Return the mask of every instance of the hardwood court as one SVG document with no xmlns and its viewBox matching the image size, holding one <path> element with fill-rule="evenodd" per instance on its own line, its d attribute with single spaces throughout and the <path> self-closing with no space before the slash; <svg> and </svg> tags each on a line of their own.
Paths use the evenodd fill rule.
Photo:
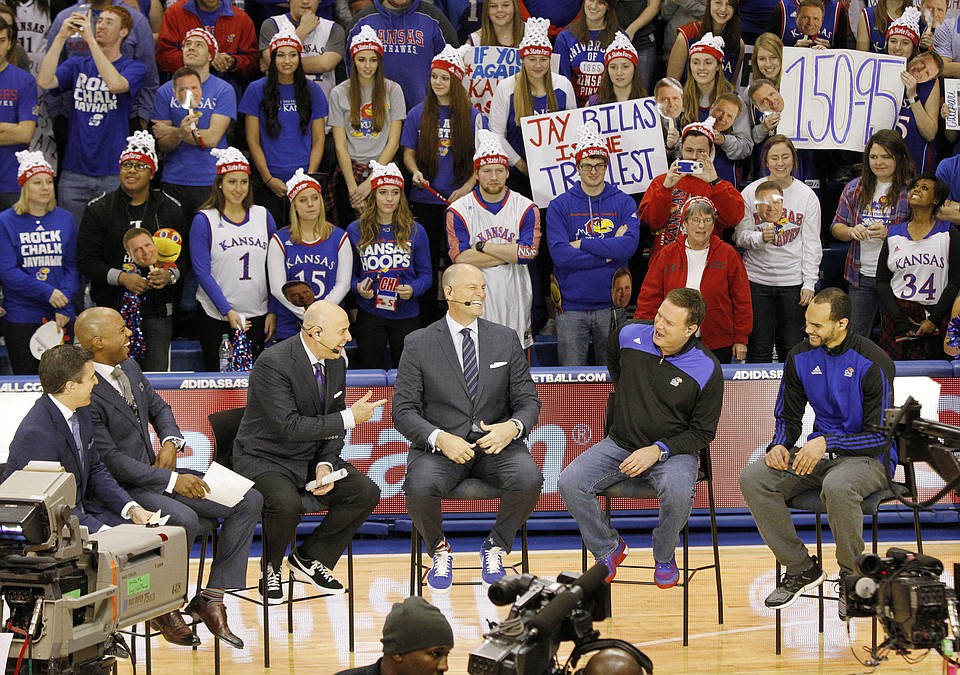
<svg viewBox="0 0 960 675">
<path fill-rule="evenodd" d="M 725 625 L 717 626 L 715 585 L 711 570 L 691 583 L 690 646 L 682 648 L 682 589 L 661 590 L 651 586 L 613 586 L 613 617 L 597 626 L 603 637 L 617 637 L 634 643 L 652 659 L 657 673 L 849 674 L 870 672 L 852 656 L 845 626 L 837 619 L 836 604 L 827 602 L 825 634 L 817 634 L 817 601 L 802 599 L 784 613 L 784 645 L 781 657 L 774 654 L 774 614 L 762 604 L 774 584 L 774 558 L 764 546 L 721 547 L 724 589 Z M 297 672 L 328 675 L 353 666 L 374 663 L 380 654 L 381 625 L 393 602 L 402 600 L 409 591 L 409 557 L 405 555 L 356 555 L 356 653 L 348 652 L 347 602 L 343 596 L 294 604 L 294 634 L 286 634 L 286 606 L 271 607 L 271 668 L 263 669 L 262 628 L 259 607 L 228 597 L 229 625 L 245 642 L 245 650 L 221 649 L 224 675 L 261 672 L 282 675 Z M 455 586 L 448 595 L 424 594 L 445 613 L 453 626 L 456 643 L 449 662 L 451 674 L 467 674 L 468 655 L 482 640 L 487 621 L 505 617 L 507 608 L 493 607 L 481 586 Z M 170 645 L 158 637 L 153 640 L 153 669 L 158 674 L 213 673 L 213 639 L 204 627 L 198 629 L 204 644 L 196 651 Z M 547 577 L 564 570 L 580 571 L 580 551 L 531 552 L 531 572 Z M 893 654 L 876 672 L 885 673 L 940 674 L 943 661 L 933 652 L 921 663 L 911 666 Z M 952 563 L 960 561 L 960 542 L 926 543 L 924 552 L 942 559 L 946 570 L 943 580 L 953 587 Z M 862 647 L 870 645 L 870 620 L 861 618 L 850 622 L 854 648 L 863 659 Z M 649 549 L 634 549 L 626 562 L 647 565 L 652 560 Z M 713 561 L 710 548 L 691 550 L 692 566 Z M 832 545 L 824 547 L 828 576 L 837 573 Z M 476 551 L 462 551 L 455 564 L 475 565 Z M 248 580 L 256 584 L 257 561 L 251 558 Z M 335 572 L 346 582 L 345 559 Z M 133 672 L 128 661 L 119 666 L 122 674 Z M 651 571 L 624 570 L 623 575 L 647 574 Z M 145 673 L 141 648 L 137 673 Z M 455 580 L 465 580 L 469 573 L 461 571 Z M 563 644 L 561 654 L 569 654 L 569 643 Z M 196 575 L 196 562 L 191 564 L 191 579 Z M 888 548 L 881 542 L 881 555 Z"/>
</svg>

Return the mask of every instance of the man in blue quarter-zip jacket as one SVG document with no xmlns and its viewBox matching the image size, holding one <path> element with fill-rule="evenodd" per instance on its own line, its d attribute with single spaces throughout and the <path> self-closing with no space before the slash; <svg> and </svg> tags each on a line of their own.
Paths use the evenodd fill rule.
<svg viewBox="0 0 960 675">
<path fill-rule="evenodd" d="M 742 494 L 767 545 L 786 569 L 775 590 L 765 600 L 766 606 L 777 610 L 791 606 L 801 594 L 826 580 L 820 561 L 810 555 L 795 530 L 786 502 L 804 491 L 820 488 L 834 538 L 841 577 L 854 571 L 856 560 L 863 550 L 861 503 L 865 497 L 885 487 L 897 464 L 896 447 L 891 448 L 888 467 L 883 465 L 884 433 L 865 431 L 865 424 L 881 425 L 884 411 L 893 404 L 894 365 L 889 356 L 874 343 L 849 331 L 852 306 L 848 295 L 836 288 L 827 288 L 816 295 L 805 311 L 808 340 L 795 346 L 788 355 L 775 408 L 775 432 L 765 456 L 744 468 L 739 480 Z M 799 446 L 805 407 L 808 402 L 815 413 L 814 432 Z M 846 618 L 841 592 L 840 617 Z"/>
<path fill-rule="evenodd" d="M 692 508 L 698 471 L 698 452 L 713 440 L 722 407 L 723 377 L 718 360 L 695 336 L 706 314 L 706 303 L 698 290 L 678 287 L 667 294 L 653 321 L 628 322 L 610 335 L 607 348 L 607 365 L 616 390 L 615 403 L 609 411 L 609 434 L 566 466 L 557 483 L 565 504 L 578 523 L 585 545 L 608 569 L 607 582 L 611 581 L 628 553 L 626 543 L 608 523 L 596 495 L 613 485 L 640 475 L 658 491 L 660 523 L 653 531 L 654 581 L 659 588 L 675 587 L 680 577 L 673 552 Z"/>
</svg>

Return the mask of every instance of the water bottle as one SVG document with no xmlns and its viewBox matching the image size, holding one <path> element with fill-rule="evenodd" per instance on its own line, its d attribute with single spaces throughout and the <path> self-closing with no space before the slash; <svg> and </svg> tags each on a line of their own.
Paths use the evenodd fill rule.
<svg viewBox="0 0 960 675">
<path fill-rule="evenodd" d="M 229 339 L 227 334 L 223 334 L 221 342 L 219 346 L 219 372 L 233 372 L 233 346 Z"/>
</svg>

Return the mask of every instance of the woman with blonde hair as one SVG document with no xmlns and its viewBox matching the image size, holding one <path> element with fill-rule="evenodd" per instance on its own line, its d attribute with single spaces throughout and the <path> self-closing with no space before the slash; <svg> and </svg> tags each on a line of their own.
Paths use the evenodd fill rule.
<svg viewBox="0 0 960 675">
<path fill-rule="evenodd" d="M 352 252 L 346 232 L 327 221 L 319 182 L 305 173 L 301 167 L 287 183 L 287 196 L 290 202 L 290 225 L 279 230 L 270 240 L 267 256 L 267 268 L 271 294 L 281 306 L 278 310 L 276 338 L 282 340 L 297 333 L 307 307 L 295 304 L 285 296 L 283 289 L 288 282 L 298 280 L 308 285 L 314 298 L 340 304 L 349 291 L 352 268 Z"/>
<path fill-rule="evenodd" d="M 517 0 L 487 0 L 484 4 L 480 30 L 476 31 L 468 36 L 468 44 L 472 46 L 486 46 L 517 47 L 522 39 L 524 32 L 524 25 L 521 10 Z"/>
<path fill-rule="evenodd" d="M 78 226 L 70 212 L 56 205 L 54 186 L 54 172 L 41 153 L 24 150 L 15 153 L 19 163 L 17 181 L 21 189 L 19 198 L 12 207 L 0 213 L 0 281 L 3 285 L 6 314 L 3 320 L 3 330 L 12 370 L 15 375 L 36 375 L 39 362 L 31 353 L 30 338 L 44 323 L 55 322 L 59 330 L 67 329 L 75 317 L 72 300 L 78 288 L 79 276 L 76 259 Z"/>
<path fill-rule="evenodd" d="M 617 0 L 583 0 L 581 10 L 576 19 L 559 34 L 554 47 L 560 58 L 559 72 L 570 80 L 575 92 L 578 106 L 586 105 L 587 99 L 597 92 L 599 84 L 596 76 L 605 69 L 605 51 L 620 29 Z"/>
</svg>

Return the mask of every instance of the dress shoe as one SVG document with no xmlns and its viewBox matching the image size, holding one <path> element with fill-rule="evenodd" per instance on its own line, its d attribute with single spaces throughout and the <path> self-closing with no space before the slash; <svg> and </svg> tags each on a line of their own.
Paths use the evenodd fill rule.
<svg viewBox="0 0 960 675">
<path fill-rule="evenodd" d="M 200 645 L 200 640 L 191 630 L 187 625 L 179 611 L 174 611 L 151 619 L 151 624 L 154 629 L 159 630 L 165 639 L 172 644 L 191 647 Z"/>
<path fill-rule="evenodd" d="M 211 602 L 198 593 L 187 606 L 185 610 L 194 620 L 202 621 L 213 635 L 235 648 L 242 649 L 244 645 L 243 641 L 232 633 L 228 625 L 225 607 L 222 602 Z"/>
</svg>

